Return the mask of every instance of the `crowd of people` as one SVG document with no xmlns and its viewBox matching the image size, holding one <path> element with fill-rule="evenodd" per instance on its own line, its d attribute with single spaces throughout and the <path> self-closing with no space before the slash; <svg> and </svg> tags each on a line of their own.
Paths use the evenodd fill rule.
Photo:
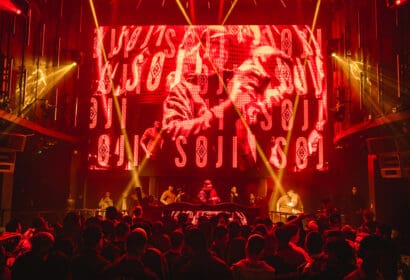
<svg viewBox="0 0 410 280">
<path fill-rule="evenodd" d="M 68 212 L 61 223 L 49 224 L 43 217 L 35 218 L 27 229 L 23 229 L 20 221 L 14 217 L 7 223 L 5 232 L 0 235 L 0 279 L 184 279 L 384 279 L 397 279 L 399 273 L 403 278 L 410 276 L 406 266 L 399 267 L 400 246 L 398 239 L 392 239 L 392 229 L 388 226 L 377 222 L 368 210 L 364 212 L 364 219 L 359 227 L 343 224 L 340 213 L 335 209 L 319 216 L 307 215 L 303 213 L 288 217 L 286 222 L 272 222 L 268 217 L 258 217 L 244 226 L 222 214 L 210 217 L 201 217 L 195 225 L 183 214 L 174 219 L 165 212 L 160 220 L 154 221 L 145 219 L 144 209 L 138 204 L 130 215 L 124 215 L 113 206 L 107 207 L 105 215 L 98 215 L 85 218 L 75 212 Z"/>
</svg>

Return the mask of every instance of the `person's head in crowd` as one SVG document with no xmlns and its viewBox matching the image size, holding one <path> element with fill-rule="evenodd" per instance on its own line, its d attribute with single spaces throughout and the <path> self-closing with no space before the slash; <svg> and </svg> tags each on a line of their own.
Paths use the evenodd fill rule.
<svg viewBox="0 0 410 280">
<path fill-rule="evenodd" d="M 14 232 L 21 233 L 22 229 L 21 222 L 19 219 L 15 218 L 11 218 L 7 224 L 6 223 L 5 230 L 7 232 Z"/>
<path fill-rule="evenodd" d="M 53 249 L 55 251 L 61 252 L 67 256 L 69 257 L 73 257 L 75 252 L 75 250 L 74 245 L 72 240 L 67 238 L 56 238 L 56 240 Z"/>
<path fill-rule="evenodd" d="M 110 206 L 106 208 L 106 220 L 119 220 L 119 219 L 121 215 L 121 213 L 119 213 L 117 209 L 113 206 Z"/>
<path fill-rule="evenodd" d="M 371 210 L 367 209 L 364 209 L 362 213 L 363 222 L 361 226 L 359 228 L 360 231 L 365 232 L 370 234 L 374 234 L 375 232 L 377 223 L 376 223 L 374 214 Z"/>
<path fill-rule="evenodd" d="M 129 225 L 129 227 L 132 223 L 132 217 L 128 215 L 124 215 L 121 220 L 123 222 Z"/>
<path fill-rule="evenodd" d="M 386 224 L 382 223 L 378 223 L 376 226 L 375 235 L 376 235 L 384 239 L 385 240 L 390 240 L 392 236 L 392 227 Z"/>
<path fill-rule="evenodd" d="M 264 218 L 260 216 L 257 216 L 254 221 L 253 224 L 257 225 L 258 224 L 263 224 L 264 222 Z"/>
<path fill-rule="evenodd" d="M 227 245 L 229 241 L 228 231 L 225 225 L 219 225 L 214 229 L 213 236 L 214 244 L 218 247 L 220 247 L 227 246 Z"/>
<path fill-rule="evenodd" d="M 288 222 L 289 222 L 296 219 L 298 217 L 295 215 L 291 215 L 287 217 L 286 220 Z"/>
<path fill-rule="evenodd" d="M 87 218 L 85 222 L 85 225 L 86 227 L 93 224 L 98 224 L 96 225 L 102 226 L 102 220 L 103 222 L 102 216 L 94 216 Z"/>
<path fill-rule="evenodd" d="M 319 232 L 319 227 L 316 221 L 315 220 L 311 220 L 307 222 L 306 227 L 306 232 Z"/>
<path fill-rule="evenodd" d="M 202 224 L 203 223 L 210 223 L 210 222 L 207 216 L 202 216 L 198 217 L 198 225 Z"/>
<path fill-rule="evenodd" d="M 328 237 L 325 241 L 324 245 L 323 250 L 327 258 L 328 264 L 336 266 L 355 266 L 356 263 L 354 250 L 347 242 L 344 238 L 336 237 Z"/>
<path fill-rule="evenodd" d="M 170 239 L 171 247 L 173 250 L 182 250 L 182 249 L 184 242 L 184 235 L 181 229 L 176 229 L 178 230 L 174 230 L 170 235 Z"/>
<path fill-rule="evenodd" d="M 269 232 L 265 237 L 265 255 L 266 253 L 270 254 L 274 254 L 276 251 L 278 247 L 278 242 L 276 237 L 274 233 L 273 232 Z"/>
<path fill-rule="evenodd" d="M 335 238 L 344 240 L 345 238 L 345 237 L 342 231 L 333 229 L 328 229 L 330 230 L 326 230 L 323 234 L 323 237 L 325 241 L 330 238 Z"/>
<path fill-rule="evenodd" d="M 382 245 L 383 243 L 380 237 L 373 235 L 368 235 L 363 238 L 360 243 L 358 253 L 358 257 L 362 259 L 363 261 L 361 268 L 366 271 L 369 276 L 376 272 L 380 265 L 381 257 L 383 253 Z"/>
<path fill-rule="evenodd" d="M 341 216 L 342 215 L 338 212 L 333 211 L 329 216 L 329 227 L 332 228 L 336 228 L 340 229 L 342 224 Z"/>
<path fill-rule="evenodd" d="M 130 225 L 124 222 L 121 222 L 116 225 L 114 230 L 115 238 L 118 240 L 125 240 L 130 231 Z"/>
<path fill-rule="evenodd" d="M 278 241 L 278 244 L 279 248 L 287 247 L 289 243 L 293 236 L 295 236 L 297 233 L 297 227 L 293 225 L 288 225 L 286 224 L 282 226 L 275 229 L 275 235 Z"/>
<path fill-rule="evenodd" d="M 31 225 L 32 225 L 32 228 L 34 228 L 35 232 L 48 231 L 49 231 L 49 228 L 46 220 L 42 217 L 38 217 L 34 218 Z"/>
<path fill-rule="evenodd" d="M 211 244 L 213 240 L 212 239 L 212 238 L 214 227 L 209 219 L 205 216 L 202 216 L 198 218 L 197 228 L 204 234 L 207 240 L 207 244 Z"/>
<path fill-rule="evenodd" d="M 204 234 L 196 227 L 192 227 L 188 229 L 187 230 L 185 234 L 185 243 L 188 250 L 189 251 L 194 255 L 202 255 L 207 253 L 207 241 Z"/>
<path fill-rule="evenodd" d="M 267 228 L 268 232 L 269 231 L 273 228 L 273 222 L 269 217 L 265 217 L 264 219 L 263 217 L 263 223 Z"/>
<path fill-rule="evenodd" d="M 236 237 L 240 235 L 241 227 L 238 221 L 237 220 L 233 220 L 229 222 L 227 226 L 229 237 L 231 239 Z"/>
<path fill-rule="evenodd" d="M 374 214 L 371 210 L 367 209 L 365 209 L 365 211 L 364 209 L 362 213 L 363 219 L 363 221 L 366 223 L 375 221 L 374 220 Z"/>
<path fill-rule="evenodd" d="M 152 223 L 149 221 L 143 221 L 137 224 L 134 224 L 132 227 L 132 231 L 137 228 L 142 228 L 145 232 L 147 236 L 149 242 L 152 235 Z"/>
<path fill-rule="evenodd" d="M 107 239 L 112 240 L 114 237 L 115 228 L 115 224 L 114 224 L 113 220 L 105 220 L 101 223 L 103 235 L 105 239 Z"/>
<path fill-rule="evenodd" d="M 265 237 L 260 234 L 254 234 L 250 235 L 247 241 L 245 249 L 247 257 L 252 260 L 257 260 L 261 258 L 264 252 L 265 244 Z"/>
<path fill-rule="evenodd" d="M 226 213 L 218 213 L 217 218 L 217 225 L 222 225 L 226 226 L 228 222 L 229 218 Z"/>
<path fill-rule="evenodd" d="M 154 221 L 152 224 L 152 233 L 155 234 L 162 234 L 164 231 L 164 225 L 162 221 Z"/>
<path fill-rule="evenodd" d="M 306 235 L 305 242 L 304 246 L 306 250 L 309 255 L 316 255 L 322 253 L 323 241 L 321 234 L 319 232 L 315 231 L 311 231 Z"/>
<path fill-rule="evenodd" d="M 50 224 L 49 229 L 50 227 L 50 232 L 54 233 L 53 234 L 56 238 L 56 239 L 61 237 L 63 236 L 63 232 L 62 225 L 61 223 L 57 221 L 58 222 L 53 222 L 55 223 Z"/>
<path fill-rule="evenodd" d="M 356 232 L 353 228 L 352 226 L 348 225 L 343 225 L 341 231 L 346 239 L 353 241 L 355 241 L 356 237 Z"/>
<path fill-rule="evenodd" d="M 188 223 L 188 214 L 186 213 L 180 213 L 177 217 L 177 221 L 178 225 L 183 227 L 187 225 Z"/>
<path fill-rule="evenodd" d="M 63 221 L 63 230 L 66 231 L 77 230 L 81 229 L 82 224 L 81 223 L 81 218 L 79 214 L 75 212 L 70 212 L 66 214 Z"/>
<path fill-rule="evenodd" d="M 168 251 L 171 247 L 171 243 L 169 234 L 165 233 L 162 233 L 160 237 L 158 242 L 157 249 L 158 249 L 162 252 L 164 252 Z"/>
<path fill-rule="evenodd" d="M 277 228 L 281 227 L 285 225 L 285 223 L 281 221 L 279 221 L 275 223 L 275 227 Z"/>
<path fill-rule="evenodd" d="M 35 254 L 43 258 L 47 256 L 53 246 L 55 242 L 55 238 L 54 237 L 51 233 L 47 232 L 36 232 L 30 239 L 31 247 L 31 251 Z"/>
<path fill-rule="evenodd" d="M 261 223 L 257 224 L 256 224 L 252 231 L 252 234 L 256 234 L 257 233 L 263 235 L 261 236 L 266 236 L 268 232 L 268 230 L 265 224 Z"/>
<path fill-rule="evenodd" d="M 246 240 L 249 237 L 253 229 L 253 226 L 248 224 L 244 225 L 243 224 L 241 228 L 241 232 L 242 238 L 243 236 Z"/>
<path fill-rule="evenodd" d="M 142 218 L 143 213 L 143 209 L 142 209 L 141 205 L 136 205 L 133 210 L 132 213 L 133 217 L 136 218 Z"/>
<path fill-rule="evenodd" d="M 84 248 L 84 249 L 89 250 L 99 250 L 101 249 L 103 245 L 102 243 L 103 239 L 103 235 L 101 226 L 94 224 L 87 226 L 82 233 L 82 237 Z"/>
<path fill-rule="evenodd" d="M 144 229 L 140 228 L 136 228 L 132 230 L 132 231 L 128 236 L 126 240 L 126 250 L 129 255 L 142 256 L 145 252 L 146 247 L 148 238 L 146 233 Z"/>
</svg>

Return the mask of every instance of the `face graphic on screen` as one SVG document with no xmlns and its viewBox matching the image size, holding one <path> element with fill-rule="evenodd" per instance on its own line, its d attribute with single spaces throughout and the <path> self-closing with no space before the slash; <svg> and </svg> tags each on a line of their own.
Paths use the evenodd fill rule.
<svg viewBox="0 0 410 280">
<path fill-rule="evenodd" d="M 147 158 L 158 166 L 166 165 L 166 169 L 180 172 L 243 171 L 255 169 L 267 164 L 274 169 L 286 169 L 297 171 L 308 169 L 321 170 L 325 168 L 324 143 L 324 131 L 327 120 L 327 97 L 324 61 L 321 51 L 321 30 L 311 31 L 308 27 L 302 26 L 124 26 L 120 28 L 102 27 L 95 31 L 94 45 L 95 81 L 90 104 L 90 169 L 118 169 L 127 170 L 137 167 Z M 156 157 L 152 157 L 140 140 L 149 136 L 153 139 L 150 143 L 155 145 Z M 160 132 L 156 134 L 152 124 L 161 122 Z M 103 48 L 108 55 L 105 62 Z"/>
</svg>

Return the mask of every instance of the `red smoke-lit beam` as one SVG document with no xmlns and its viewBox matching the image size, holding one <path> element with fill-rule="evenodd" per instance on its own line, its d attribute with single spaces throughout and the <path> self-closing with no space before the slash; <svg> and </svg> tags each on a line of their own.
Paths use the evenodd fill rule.
<svg viewBox="0 0 410 280">
<path fill-rule="evenodd" d="M 8 132 L 7 130 L 11 131 L 12 133 L 13 129 L 13 125 L 17 125 L 23 127 L 24 127 L 37 132 L 41 134 L 72 143 L 78 143 L 82 140 L 81 138 L 66 134 L 52 129 L 46 128 L 38 124 L 16 116 L 16 115 L 0 110 L 0 119 L 3 119 L 13 124 L 5 130 Z"/>
<path fill-rule="evenodd" d="M 9 11 L 15 13 L 19 15 L 23 12 L 17 7 L 9 0 L 3 0 L 1 1 L 0 2 L 0 10 L 4 10 Z"/>
</svg>

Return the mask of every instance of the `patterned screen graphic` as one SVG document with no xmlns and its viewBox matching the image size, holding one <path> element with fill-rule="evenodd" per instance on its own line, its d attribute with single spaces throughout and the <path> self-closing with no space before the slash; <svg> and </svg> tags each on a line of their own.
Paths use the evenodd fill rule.
<svg viewBox="0 0 410 280">
<path fill-rule="evenodd" d="M 267 169 L 297 171 L 326 169 L 326 157 L 325 150 L 327 122 L 327 95 L 324 59 L 322 52 L 322 33 L 319 28 L 312 32 L 308 26 L 139 26 L 101 27 L 95 31 L 93 60 L 94 72 L 90 108 L 89 129 L 90 133 L 89 170 L 130 170 L 136 168 L 147 174 L 218 172 L 222 174 L 233 171 L 245 172 L 250 171 L 263 175 Z"/>
</svg>

